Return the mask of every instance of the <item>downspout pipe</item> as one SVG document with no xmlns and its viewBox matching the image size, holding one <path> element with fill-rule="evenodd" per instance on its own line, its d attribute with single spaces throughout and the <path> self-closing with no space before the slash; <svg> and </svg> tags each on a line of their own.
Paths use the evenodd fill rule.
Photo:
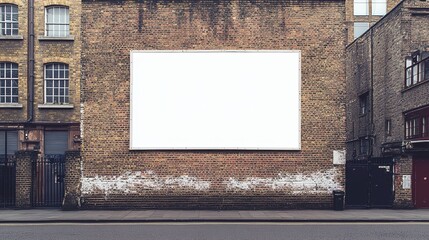
<svg viewBox="0 0 429 240">
<path fill-rule="evenodd" d="M 27 106 L 27 123 L 33 122 L 34 110 L 34 77 L 35 55 L 34 51 L 35 47 L 35 43 L 34 24 L 34 0 L 28 0 L 28 43 L 27 76 L 28 93 Z"/>
<path fill-rule="evenodd" d="M 373 67 L 374 61 L 374 49 L 373 51 L 374 45 L 374 41 L 373 28 L 370 28 L 370 55 L 370 105 L 371 103 L 370 112 L 370 141 L 371 145 L 369 155 L 370 159 L 373 155 L 373 149 L 375 138 L 374 131 L 375 133 L 374 118 L 374 92 L 373 94 L 374 88 L 374 71 Z"/>
<path fill-rule="evenodd" d="M 34 20 L 34 0 L 28 0 L 28 20 L 27 53 L 27 97 L 28 95 L 27 102 L 27 118 L 24 122 L 8 121 L 4 121 L 0 122 L 0 124 L 27 124 L 33 122 L 34 114 L 34 76 L 35 56 L 34 51 L 35 47 Z"/>
</svg>

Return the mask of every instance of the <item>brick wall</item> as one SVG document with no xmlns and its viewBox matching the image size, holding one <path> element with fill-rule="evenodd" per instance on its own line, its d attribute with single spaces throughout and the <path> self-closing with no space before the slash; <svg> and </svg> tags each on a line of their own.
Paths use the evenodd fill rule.
<svg viewBox="0 0 429 240">
<path fill-rule="evenodd" d="M 374 136 L 373 141 L 374 145 L 373 150 L 373 156 L 381 156 L 381 144 L 387 142 L 387 137 L 392 142 L 402 139 L 402 129 L 403 123 L 401 114 L 396 107 L 400 101 L 401 95 L 397 94 L 403 89 L 404 63 L 404 59 L 401 47 L 403 42 L 402 33 L 403 29 L 401 26 L 401 12 L 399 9 L 386 16 L 384 21 L 374 28 L 373 35 L 373 101 L 373 111 L 374 115 L 373 120 Z M 392 123 L 392 134 L 388 137 L 385 132 L 385 120 L 390 119 Z"/>
<path fill-rule="evenodd" d="M 31 207 L 31 199 L 32 193 L 31 195 L 32 185 L 32 161 L 37 158 L 37 152 L 31 151 L 18 151 L 16 155 L 16 208 L 27 208 Z"/>
<path fill-rule="evenodd" d="M 399 157 L 396 162 L 395 167 L 394 182 L 395 188 L 395 192 L 394 207 L 401 208 L 411 208 L 413 207 L 412 196 L 412 191 L 411 187 L 409 188 L 405 188 L 404 190 L 403 183 L 403 176 L 405 175 L 412 176 L 412 157 Z"/>
<path fill-rule="evenodd" d="M 332 159 L 333 150 L 344 149 L 345 112 L 344 107 L 344 48 L 346 41 L 346 33 L 344 25 L 345 10 L 343 1 L 239 1 L 83 1 L 82 12 L 82 101 L 84 106 L 83 123 L 83 177 L 82 181 L 83 207 L 202 208 L 248 208 L 319 207 L 327 207 L 332 204 L 331 189 L 343 187 L 344 170 L 342 165 L 334 166 Z M 302 117 L 302 151 L 129 151 L 129 59 L 131 50 L 179 50 L 184 49 L 247 49 L 302 50 L 302 91 L 301 95 Z"/>
<path fill-rule="evenodd" d="M 81 176 L 81 170 L 80 151 L 67 151 L 65 158 L 65 166 L 64 189 L 65 194 L 64 199 L 62 206 L 63 210 L 74 210 L 80 208 L 80 198 L 81 192 L 80 190 L 81 186 L 80 182 Z"/>
</svg>

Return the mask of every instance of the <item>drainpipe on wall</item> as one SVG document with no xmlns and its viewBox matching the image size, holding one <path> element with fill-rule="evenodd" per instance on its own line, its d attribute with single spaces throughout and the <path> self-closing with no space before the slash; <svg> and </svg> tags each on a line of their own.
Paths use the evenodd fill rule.
<svg viewBox="0 0 429 240">
<path fill-rule="evenodd" d="M 33 122 L 34 108 L 34 57 L 34 48 L 35 42 L 34 37 L 35 39 L 34 30 L 34 0 L 28 0 L 28 33 L 27 62 L 27 96 L 28 94 L 27 103 L 27 120 L 24 122 L 8 121 L 4 121 L 0 122 L 0 124 L 24 124 Z"/>
<path fill-rule="evenodd" d="M 374 73 L 373 69 L 374 57 L 374 53 L 373 49 L 374 45 L 373 38 L 373 29 L 371 26 L 370 31 L 370 41 L 371 39 L 370 45 L 371 43 L 370 50 L 370 87 L 370 105 L 371 103 L 370 112 L 370 134 L 369 138 L 371 146 L 370 147 L 369 157 L 370 159 L 373 155 L 373 151 L 375 139 L 374 130 L 374 96 L 373 92 L 374 86 Z"/>
<path fill-rule="evenodd" d="M 34 26 L 34 0 L 28 0 L 28 43 L 27 76 L 28 93 L 27 106 L 27 123 L 33 122 L 34 110 L 34 70 L 35 60 L 34 47 L 35 43 Z"/>
</svg>

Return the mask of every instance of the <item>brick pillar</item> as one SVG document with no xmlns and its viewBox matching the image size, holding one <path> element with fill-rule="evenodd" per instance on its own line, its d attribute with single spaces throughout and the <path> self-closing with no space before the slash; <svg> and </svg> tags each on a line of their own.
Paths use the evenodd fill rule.
<svg viewBox="0 0 429 240">
<path fill-rule="evenodd" d="M 395 170 L 394 180 L 395 190 L 395 197 L 393 207 L 396 208 L 413 208 L 412 195 L 412 191 L 411 186 L 404 189 L 403 184 L 403 176 L 406 175 L 411 178 L 412 174 L 412 160 L 411 156 L 404 156 L 396 159 Z M 411 181 L 412 184 L 412 178 Z"/>
<path fill-rule="evenodd" d="M 77 210 L 80 206 L 80 198 L 81 194 L 80 190 L 81 182 L 80 184 L 81 172 L 81 162 L 80 151 L 67 151 L 65 155 L 65 171 L 64 184 L 65 194 L 62 209 L 65 210 Z"/>
<path fill-rule="evenodd" d="M 23 150 L 25 151 L 20 151 L 16 152 L 16 201 L 15 206 L 18 208 L 27 208 L 31 207 L 31 200 L 32 178 L 32 160 L 37 160 L 37 152 L 33 151 Z"/>
</svg>

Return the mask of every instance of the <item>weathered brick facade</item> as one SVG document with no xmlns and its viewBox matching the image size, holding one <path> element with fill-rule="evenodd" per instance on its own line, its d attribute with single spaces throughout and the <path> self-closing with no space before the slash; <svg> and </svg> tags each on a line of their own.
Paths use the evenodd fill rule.
<svg viewBox="0 0 429 240">
<path fill-rule="evenodd" d="M 332 190 L 344 188 L 344 165 L 333 165 L 333 151 L 345 149 L 345 113 L 344 96 L 345 92 L 344 49 L 347 40 L 345 28 L 345 1 L 330 0 L 326 1 L 307 0 L 303 1 L 131 1 L 87 1 L 82 2 L 82 114 L 83 136 L 82 151 L 82 207 L 89 208 L 103 207 L 118 208 L 200 208 L 225 209 L 329 207 L 332 203 Z M 238 49 L 300 50 L 302 55 L 301 104 L 302 130 L 302 150 L 296 151 L 129 151 L 130 50 L 234 50 Z"/>
<path fill-rule="evenodd" d="M 18 64 L 18 103 L 0 103 L 0 132 L 8 131 L 14 134 L 17 132 L 18 136 L 17 149 L 31 151 L 35 150 L 39 152 L 39 158 L 43 158 L 45 151 L 45 132 L 50 131 L 58 131 L 67 132 L 68 136 L 67 149 L 74 150 L 80 149 L 80 83 L 81 75 L 80 71 L 81 51 L 81 1 L 71 0 L 45 0 L 41 1 L 17 0 L 0 0 L 0 5 L 16 5 L 18 9 L 18 36 L 0 35 L 0 63 L 9 62 Z M 60 63 L 67 64 L 69 69 L 69 100 L 65 103 L 50 103 L 45 100 L 46 94 L 45 90 L 46 86 L 44 67 L 50 63 Z M 66 37 L 54 37 L 46 35 L 47 22 L 46 11 L 49 6 L 61 6 L 67 8 L 69 17 L 68 25 L 70 30 Z M 31 22 L 30 13 L 30 2 L 34 2 L 34 28 L 29 27 Z M 29 206 L 30 202 L 23 203 L 19 198 L 20 188 L 17 184 L 17 206 Z M 31 182 L 31 168 L 26 174 L 30 176 L 17 175 L 17 182 L 24 178 Z M 24 164 L 18 161 L 29 161 L 26 166 L 30 166 L 34 159 L 26 158 L 23 160 L 18 160 L 17 169 Z M 30 29 L 34 29 L 34 51 L 30 48 L 31 42 Z M 34 89 L 34 96 L 32 100 L 30 93 L 32 85 Z M 31 72 L 30 67 L 34 61 L 34 72 Z M 1 152 L 1 159 L 4 159 L 5 152 Z M 27 201 L 31 201 L 27 192 Z M 31 59 L 32 52 L 34 52 L 34 59 Z M 34 81 L 30 78 L 34 73 Z"/>
<path fill-rule="evenodd" d="M 415 154 L 405 149 L 405 114 L 412 110 L 424 107 L 429 105 L 428 93 L 429 89 L 428 81 L 423 81 L 411 87 L 405 87 L 405 60 L 418 50 L 422 52 L 428 51 L 429 34 L 427 27 L 429 20 L 429 1 L 406 0 L 402 2 L 380 21 L 375 24 L 371 29 L 348 46 L 346 50 L 347 114 L 346 136 L 347 140 L 347 160 L 362 160 L 380 157 L 392 158 L 396 163 L 394 169 L 394 207 L 408 207 L 413 206 L 412 199 L 412 189 L 403 189 L 402 180 L 404 175 L 412 175 L 412 165 Z M 360 104 L 362 97 L 368 94 L 368 112 L 363 115 Z M 365 153 L 360 152 L 362 140 L 368 140 L 369 150 Z M 420 157 L 428 158 L 429 152 L 421 152 Z"/>
<path fill-rule="evenodd" d="M 70 131 L 70 148 L 79 148 L 78 144 L 74 144 L 72 140 L 74 135 L 79 136 L 80 107 L 80 67 L 81 37 L 80 19 L 81 5 L 80 1 L 64 0 L 40 1 L 35 1 L 34 12 L 35 19 L 34 26 L 35 37 L 34 106 L 34 117 L 31 122 L 26 123 L 29 117 L 27 101 L 29 88 L 27 79 L 28 77 L 27 69 L 28 55 L 28 1 L 22 0 L 1 0 L 0 3 L 16 4 L 18 6 L 19 32 L 19 37 L 12 39 L 4 37 L 0 37 L 0 62 L 10 62 L 17 63 L 19 76 L 18 81 L 19 100 L 18 101 L 19 107 L 14 106 L 14 104 L 0 104 L 0 122 L 3 128 L 13 128 L 24 129 L 23 124 L 32 126 L 26 129 L 29 137 L 25 140 L 23 132 L 20 133 L 20 149 L 32 148 L 34 144 L 28 141 L 40 141 L 39 147 L 43 150 L 43 131 L 46 127 L 62 129 Z M 45 95 L 44 90 L 45 85 L 44 80 L 44 65 L 53 62 L 65 63 L 69 65 L 70 75 L 69 77 L 70 81 L 69 92 L 70 98 L 69 105 L 63 107 L 60 105 L 46 105 L 44 99 Z M 72 35 L 74 40 L 68 39 L 51 39 L 44 37 L 45 33 L 45 8 L 52 5 L 63 5 L 69 7 L 70 23 L 70 35 Z"/>
<path fill-rule="evenodd" d="M 21 208 L 29 208 L 31 205 L 31 200 L 32 178 L 32 166 L 31 162 L 37 157 L 37 153 L 33 151 L 19 151 L 16 155 L 16 207 Z"/>
<path fill-rule="evenodd" d="M 64 179 L 65 187 L 65 193 L 63 203 L 63 210 L 74 210 L 80 207 L 81 186 L 80 182 L 81 178 L 81 164 L 80 151 L 68 151 L 65 155 L 65 168 L 66 170 Z"/>
</svg>

